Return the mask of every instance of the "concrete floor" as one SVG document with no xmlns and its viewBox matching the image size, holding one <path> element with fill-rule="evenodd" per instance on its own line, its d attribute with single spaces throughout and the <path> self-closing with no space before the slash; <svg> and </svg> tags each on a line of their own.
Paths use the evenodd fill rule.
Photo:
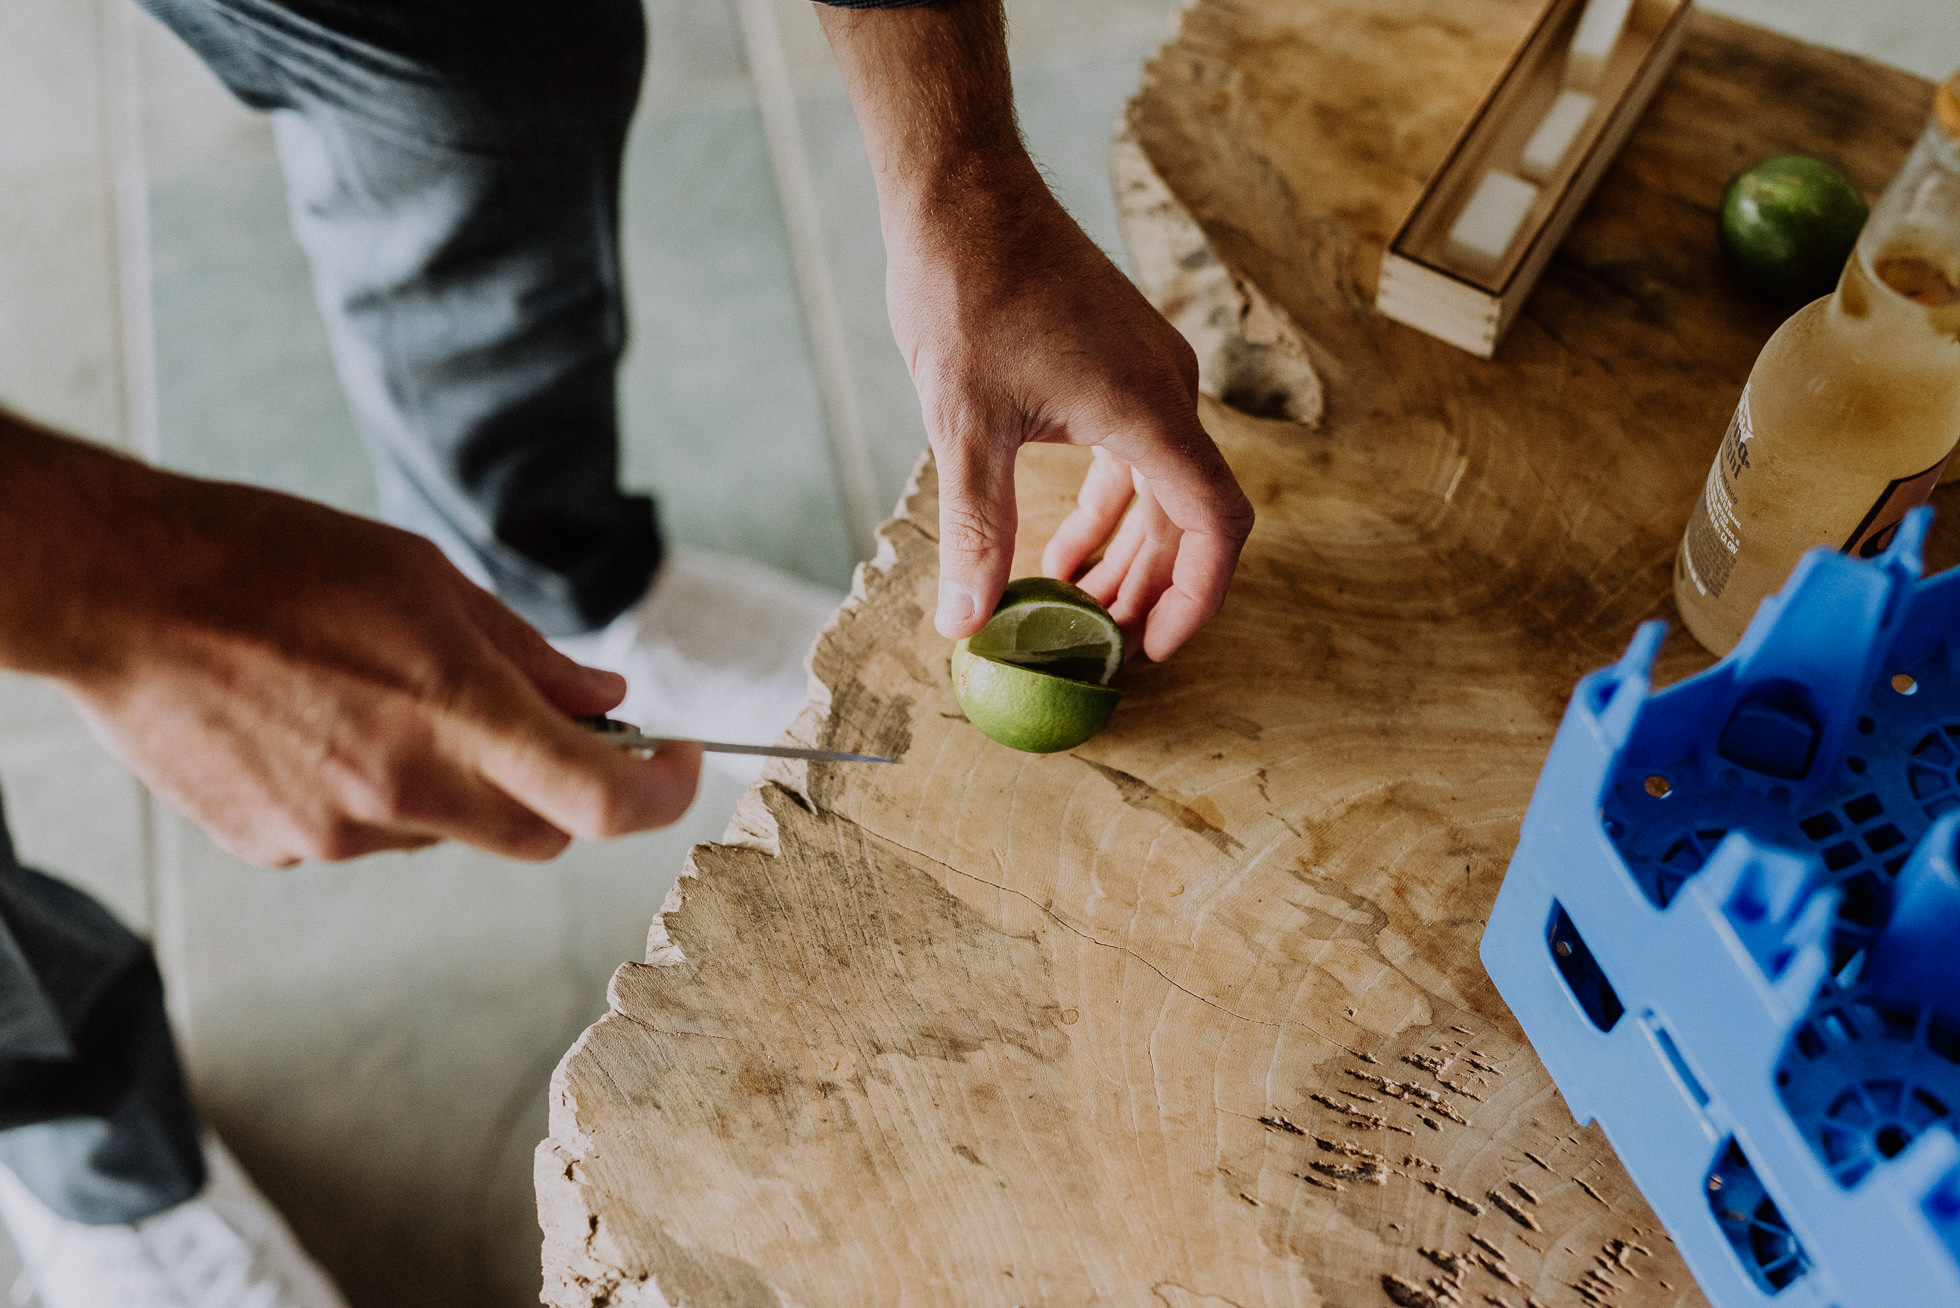
<svg viewBox="0 0 1960 1308">
<path fill-rule="evenodd" d="M 54 691 L 14 677 L 0 680 L 0 781 L 26 858 L 88 886 L 157 941 L 197 1088 L 210 1116 L 361 1308 L 535 1303 L 538 1253 L 528 1170 L 550 1067 L 603 1005 L 604 982 L 619 961 L 641 955 L 645 929 L 692 842 L 719 835 L 738 791 L 715 781 L 675 830 L 576 851 L 546 869 L 519 867 L 453 848 L 271 875 L 238 865 L 155 803 L 101 752 Z M 779 30 L 779 79 L 751 77 L 736 0 L 648 0 L 654 35 L 645 97 L 629 148 L 625 238 L 636 335 L 622 381 L 628 480 L 663 492 L 668 523 L 681 540 L 747 554 L 840 587 L 924 442 L 915 399 L 883 318 L 882 249 L 857 136 L 806 0 L 753 0 Z M 0 401 L 50 422 L 198 473 L 268 483 L 365 512 L 374 491 L 333 380 L 262 121 L 231 103 L 187 54 L 122 0 L 7 0 L 0 8 Z M 1021 0 L 1014 4 L 1018 93 L 1030 142 L 1083 224 L 1113 251 L 1116 239 L 1104 168 L 1108 129 L 1174 7 L 1162 0 Z M 1960 64 L 1960 7 L 1947 0 L 1707 0 L 1707 6 L 1939 77 Z M 761 112 L 776 91 L 790 119 Z"/>
</svg>

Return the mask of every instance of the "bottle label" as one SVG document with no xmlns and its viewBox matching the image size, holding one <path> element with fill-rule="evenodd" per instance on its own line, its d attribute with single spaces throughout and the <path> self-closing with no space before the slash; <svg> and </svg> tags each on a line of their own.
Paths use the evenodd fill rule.
<svg viewBox="0 0 1960 1308">
<path fill-rule="evenodd" d="M 1740 544 L 1736 484 L 1750 465 L 1748 443 L 1754 436 L 1747 384 L 1708 475 L 1702 495 L 1692 515 L 1683 544 L 1683 558 L 1690 578 L 1702 595 L 1719 599 L 1731 574 Z"/>
<path fill-rule="evenodd" d="M 1890 544 L 1902 520 L 1913 509 L 1926 502 L 1939 481 L 1948 460 L 1944 458 L 1922 472 L 1890 482 L 1843 546 L 1840 552 L 1862 559 L 1870 559 L 1883 552 Z"/>
</svg>

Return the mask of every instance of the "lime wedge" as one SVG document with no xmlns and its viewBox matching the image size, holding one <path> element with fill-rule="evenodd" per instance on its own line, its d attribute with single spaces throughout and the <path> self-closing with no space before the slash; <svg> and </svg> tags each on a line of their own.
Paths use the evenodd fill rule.
<svg viewBox="0 0 1960 1308">
<path fill-rule="evenodd" d="M 1121 667 L 1123 652 L 1122 634 L 1107 612 L 1086 592 L 1069 583 L 1046 577 L 1032 577 L 1011 581 L 987 626 L 969 639 L 972 651 L 980 656 L 1081 681 L 1107 685 Z"/>
</svg>

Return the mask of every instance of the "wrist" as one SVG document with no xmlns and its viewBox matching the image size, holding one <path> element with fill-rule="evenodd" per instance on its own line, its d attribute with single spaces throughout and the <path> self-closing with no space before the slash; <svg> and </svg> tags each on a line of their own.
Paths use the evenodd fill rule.
<svg viewBox="0 0 1960 1308">
<path fill-rule="evenodd" d="M 169 501 L 164 482 L 177 479 L 107 449 L 50 433 L 0 413 L 0 666 L 80 686 L 112 676 L 140 641 L 149 589 L 144 576 L 166 550 L 160 510 Z"/>
<path fill-rule="evenodd" d="M 957 247 L 1019 229 L 1055 201 L 1042 176 L 1017 139 L 1010 148 L 992 148 L 946 155 L 926 167 L 915 167 L 904 177 L 881 178 L 878 190 L 881 225 L 887 246 L 894 255 L 924 253 L 950 243 Z"/>
</svg>

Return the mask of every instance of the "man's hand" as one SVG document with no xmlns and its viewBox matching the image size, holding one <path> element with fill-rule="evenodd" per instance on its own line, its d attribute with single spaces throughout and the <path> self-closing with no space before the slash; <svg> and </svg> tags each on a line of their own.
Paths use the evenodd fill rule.
<svg viewBox="0 0 1960 1308">
<path fill-rule="evenodd" d="M 699 750 L 667 748 L 651 761 L 631 759 L 568 720 L 612 708 L 625 692 L 618 676 L 578 667 L 416 536 L 285 495 L 171 475 L 0 417 L 0 665 L 54 678 L 71 694 L 109 749 L 239 857 L 267 866 L 426 846 L 449 837 L 511 858 L 550 859 L 574 837 L 601 838 L 668 824 L 685 812 L 698 783 Z"/>
<path fill-rule="evenodd" d="M 877 10 L 819 10 L 851 93 L 878 183 L 893 328 L 918 388 L 939 471 L 941 572 L 937 626 L 949 638 L 972 634 L 988 619 L 1008 578 L 1017 522 L 1012 471 L 1019 446 L 1033 440 L 1095 446 L 1096 456 L 1075 510 L 1046 546 L 1043 570 L 1072 579 L 1099 547 L 1106 552 L 1079 582 L 1112 610 L 1131 647 L 1161 661 L 1198 630 L 1219 608 L 1253 520 L 1251 507 L 1196 417 L 1197 367 L 1192 350 L 1060 208 L 1022 147 L 1014 122 L 1000 0 L 946 0 L 926 7 Z"/>
</svg>

